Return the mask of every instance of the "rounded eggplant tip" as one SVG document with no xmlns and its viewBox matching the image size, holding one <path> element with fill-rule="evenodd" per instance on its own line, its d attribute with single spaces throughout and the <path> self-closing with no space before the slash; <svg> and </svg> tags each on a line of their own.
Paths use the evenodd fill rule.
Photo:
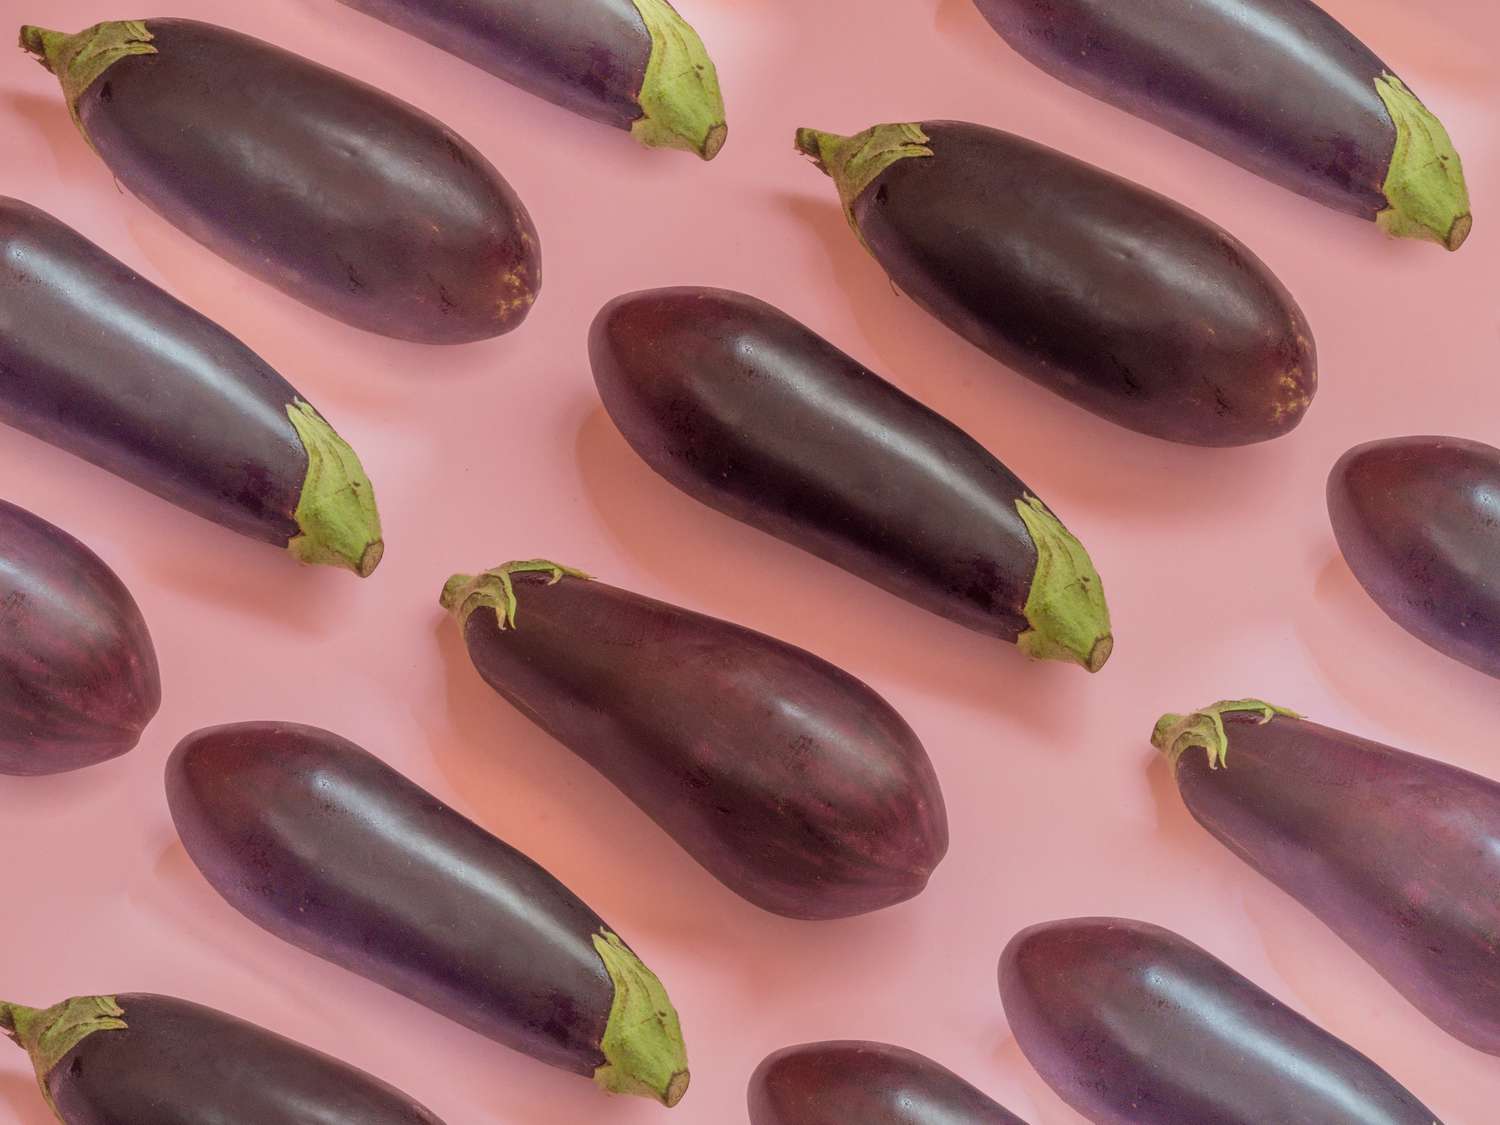
<svg viewBox="0 0 1500 1125">
<path fill-rule="evenodd" d="M 1020 649 L 1034 659 L 1072 662 L 1092 672 L 1100 671 L 1112 653 L 1114 642 L 1101 580 L 1083 546 L 1035 496 L 1025 495 L 1015 503 L 1037 552 L 1037 562 L 1024 612 L 1030 627 L 1016 639 Z"/>
<path fill-rule="evenodd" d="M 295 557 L 307 564 L 340 566 L 367 578 L 383 558 L 384 545 L 372 487 L 354 451 L 309 404 L 296 399 L 285 410 L 307 455 L 308 465 L 294 518 L 300 533 L 289 541 L 288 548 Z"/>
<path fill-rule="evenodd" d="M 1164 754 L 1173 767 L 1188 749 L 1198 748 L 1205 751 L 1210 769 L 1227 768 L 1228 734 L 1222 717 L 1227 714 L 1247 713 L 1255 716 L 1257 722 L 1263 725 L 1278 717 L 1297 719 L 1302 717 L 1295 712 L 1257 699 L 1223 700 L 1186 715 L 1171 713 L 1163 715 L 1154 726 L 1151 738 L 1152 745 Z"/>
<path fill-rule="evenodd" d="M 1395 75 L 1386 73 L 1375 80 L 1376 89 L 1395 127 L 1396 138 L 1384 187 L 1388 207 L 1375 216 L 1377 222 L 1389 235 L 1435 241 L 1452 252 L 1460 248 L 1471 234 L 1473 222 L 1469 195 L 1460 158 L 1444 125 Z"/>
<path fill-rule="evenodd" d="M 727 137 L 724 105 L 716 69 L 699 36 L 666 0 L 633 0 L 651 41 L 650 56 L 637 100 L 642 114 L 631 126 L 631 134 L 645 146 L 692 151 L 709 161 L 720 151 Z"/>
<path fill-rule="evenodd" d="M 607 1061 L 595 1071 L 594 1082 L 607 1092 L 649 1097 L 670 1108 L 683 1100 L 691 1080 L 678 1016 L 660 981 L 617 936 L 606 930 L 593 935 L 593 944 L 615 988 L 609 1016 L 599 1048 Z"/>
</svg>

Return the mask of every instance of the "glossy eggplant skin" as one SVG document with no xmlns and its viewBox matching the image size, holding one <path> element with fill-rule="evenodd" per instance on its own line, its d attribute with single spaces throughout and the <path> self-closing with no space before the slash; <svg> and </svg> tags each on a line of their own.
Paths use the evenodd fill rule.
<svg viewBox="0 0 1500 1125">
<path fill-rule="evenodd" d="M 0 1004 L 0 1026 L 31 1052 L 43 1086 L 64 1125 L 326 1125 L 335 1121 L 371 1125 L 443 1125 L 434 1114 L 400 1091 L 354 1067 L 240 1019 L 194 1003 L 160 995 L 126 994 L 115 996 L 78 998 L 41 1012 Z M 54 1062 L 37 1039 L 47 1028 L 76 1022 L 85 1034 Z"/>
<path fill-rule="evenodd" d="M 1328 508 L 1338 545 L 1357 579 L 1383 611 L 1411 634 L 1448 656 L 1492 676 L 1500 677 L 1500 583 L 1495 576 L 1500 554 L 1500 450 L 1480 442 L 1450 437 L 1406 437 L 1369 442 L 1350 450 L 1335 464 L 1327 484 Z"/>
<path fill-rule="evenodd" d="M 1206 446 L 1235 446 L 1270 440 L 1293 430 L 1305 413 L 1316 390 L 1316 360 L 1311 328 L 1292 297 L 1262 261 L 1227 232 L 1170 199 L 1032 141 L 975 124 L 944 121 L 879 127 L 850 139 L 803 129 L 797 141 L 837 182 L 851 224 L 892 280 L 918 304 L 987 354 L 1081 407 L 1124 427 L 1171 441 Z"/>
<path fill-rule="evenodd" d="M 1306 1019 L 1201 948 L 1162 927 L 1121 918 L 1081 918 L 1040 924 L 1021 931 L 1006 947 L 1000 965 L 1000 989 L 1009 1025 L 1028 1061 L 1061 1098 L 1095 1125 L 1268 1125 L 1273 1122 L 1303 1125 L 1437 1125 L 1437 1116 L 1367 1057 Z"/>
<path fill-rule="evenodd" d="M 130 593 L 110 568 L 81 542 L 26 510 L 0 499 L 0 774 L 27 776 L 71 771 L 112 759 L 132 749 L 161 704 L 157 658 L 144 620 Z"/>
<path fill-rule="evenodd" d="M 748 1098 L 750 1125 L 954 1125 L 1025 1125 L 1024 1121 L 936 1062 L 915 1052 L 881 1043 L 846 1041 L 803 1044 L 780 1050 L 763 1061 L 750 1080 Z"/>
<path fill-rule="evenodd" d="M 329 316 L 382 335 L 423 343 L 454 344 L 492 338 L 519 326 L 532 305 L 541 279 L 536 229 L 516 194 L 477 150 L 441 122 L 375 88 L 253 37 L 192 20 L 156 19 L 99 25 L 72 38 L 27 27 L 22 42 L 69 85 L 79 72 L 75 54 L 108 39 L 124 41 L 113 61 L 72 98 L 83 134 L 120 183 L 168 221 L 241 268 Z"/>
<path fill-rule="evenodd" d="M 1232 852 L 1306 906 L 1421 1011 L 1447 1032 L 1478 1050 L 1500 1055 L 1500 874 L 1500 783 L 1451 766 L 1246 702 L 1163 719 L 1154 740 L 1167 755 L 1184 802 L 1193 817 Z M 1219 714 L 1225 738 L 1199 717 Z"/>
<path fill-rule="evenodd" d="M 745 628 L 600 583 L 550 564 L 508 564 L 476 577 L 457 575 L 445 587 L 443 604 L 456 614 L 476 670 L 501 696 L 607 777 L 724 885 L 763 909 L 797 919 L 831 919 L 866 913 L 907 900 L 921 891 L 948 846 L 946 815 L 935 773 L 917 737 L 894 710 L 861 681 L 805 651 Z"/>
</svg>

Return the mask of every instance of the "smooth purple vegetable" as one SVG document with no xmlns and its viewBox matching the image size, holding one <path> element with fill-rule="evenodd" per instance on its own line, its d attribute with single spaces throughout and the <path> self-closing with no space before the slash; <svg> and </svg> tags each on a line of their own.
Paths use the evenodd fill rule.
<svg viewBox="0 0 1500 1125">
<path fill-rule="evenodd" d="M 1448 437 L 1406 437 L 1365 443 L 1347 452 L 1331 471 L 1327 488 L 1328 507 L 1337 542 L 1353 573 L 1378 606 L 1403 628 L 1442 653 L 1490 675 L 1500 677 L 1500 450 L 1480 442 Z"/>
<path fill-rule="evenodd" d="M 81 542 L 26 510 L 0 499 L 0 775 L 44 775 L 84 768 L 131 751 L 160 705 L 161 693 L 156 655 L 145 622 L 131 594 L 108 566 Z"/>
<path fill-rule="evenodd" d="M 0 1029 L 30 1054 L 44 1097 L 64 1125 L 425 1125 L 443 1125 L 436 1116 L 402 1092 L 345 1063 L 222 1012 L 171 997 L 141 994 L 73 998 L 44 1011 L 0 1003 Z"/>
<path fill-rule="evenodd" d="M 605 1091 L 648 1096 L 672 1107 L 682 1098 L 690 1081 L 677 1015 L 658 979 L 593 911 L 535 862 L 483 830 L 356 745 L 324 730 L 291 724 L 243 723 L 199 730 L 179 743 L 167 764 L 166 787 L 171 814 L 188 854 L 216 890 L 247 918 L 289 943 L 375 981 L 499 1043 L 563 1070 L 590 1077 Z"/>
<path fill-rule="evenodd" d="M 740 293 L 683 287 L 630 294 L 609 302 L 594 321 L 589 345 L 595 380 L 607 411 L 637 454 L 671 483 L 722 512 L 774 534 L 927 609 L 988 635 L 1017 643 L 1033 657 L 1066 660 L 1096 672 L 1107 661 L 1113 642 L 1102 585 L 1084 548 L 1026 485 L 968 435 L 772 306 Z"/>
<path fill-rule="evenodd" d="M 21 30 L 21 44 L 58 77 L 75 122 L 119 182 L 168 221 L 239 267 L 331 317 L 382 335 L 426 343 L 464 343 L 501 335 L 521 324 L 536 297 L 541 277 L 537 233 L 521 201 L 479 151 L 439 121 L 375 88 L 265 42 L 215 25 L 178 18 L 105 22 L 72 36 L 28 25 Z"/>
<path fill-rule="evenodd" d="M 728 134 L 716 71 L 698 35 L 666 0 L 402 0 L 340 0 L 346 4 L 411 33 L 511 83 L 581 115 L 631 133 L 642 145 L 690 150 L 708 161 L 718 153 Z"/>
<path fill-rule="evenodd" d="M 1500 1053 L 1500 784 L 1464 770 L 1324 727 L 1254 699 L 1219 703 L 1189 715 L 1164 715 L 1152 740 L 1167 756 L 1184 802 L 1195 819 L 1235 854 L 1307 907 L 1437 1025 L 1477 1050 Z"/>
<path fill-rule="evenodd" d="M 800 919 L 831 919 L 866 913 L 907 900 L 922 891 L 949 844 L 945 810 L 933 767 L 915 734 L 887 703 L 856 678 L 803 650 L 751 630 L 594 581 L 577 571 L 539 560 L 509 563 L 476 576 L 455 575 L 444 588 L 441 604 L 455 614 L 477 671 L 503 698 L 602 773 L 723 884 L 764 910 Z"/>
<path fill-rule="evenodd" d="M 1113 918 L 1082 918 L 1034 925 L 1014 936 L 1001 957 L 999 979 L 1006 1017 L 1024 1055 L 1060 1097 L 1095 1125 L 1438 1125 L 1437 1116 L 1374 1062 L 1285 1005 L 1203 949 L 1168 930 L 1147 923 Z"/>
<path fill-rule="evenodd" d="M 0 199 L 0 420 L 91 462 L 191 512 L 256 540 L 286 548 L 302 562 L 337 565 L 367 577 L 382 557 L 383 543 L 373 492 L 355 453 L 289 383 L 243 343 L 43 211 L 19 200 Z"/>
<path fill-rule="evenodd" d="M 800 129 L 796 145 L 835 181 L 851 227 L 896 284 L 929 313 L 998 360 L 1079 406 L 1127 428 L 1176 442 L 1209 446 L 1245 445 L 1281 436 L 1299 424 L 1316 390 L 1315 348 L 1307 321 L 1286 288 L 1248 248 L 1208 220 L 1165 197 L 1032 141 L 978 125 L 940 121 L 877 126 L 852 138 Z"/>
<path fill-rule="evenodd" d="M 1392 70 L 1346 28 L 1308 0 L 975 0 L 981 12 L 1016 51 L 1048 73 L 1100 99 L 1168 129 L 1310 199 L 1378 224 L 1392 235 L 1430 239 L 1456 251 L 1473 227 L 1461 162 L 1444 127 Z"/>
</svg>

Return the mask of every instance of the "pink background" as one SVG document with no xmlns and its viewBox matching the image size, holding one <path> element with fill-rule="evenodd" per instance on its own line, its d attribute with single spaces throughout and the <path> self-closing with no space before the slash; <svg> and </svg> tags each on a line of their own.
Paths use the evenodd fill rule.
<svg viewBox="0 0 1500 1125">
<path fill-rule="evenodd" d="M 693 0 L 683 3 L 715 55 L 729 101 L 730 144 L 714 164 L 647 152 L 330 0 L 177 0 L 167 13 L 99 1 L 0 0 L 0 34 L 24 19 L 72 29 L 107 18 L 173 14 L 216 20 L 296 49 L 432 110 L 487 153 L 528 203 L 543 237 L 547 282 L 530 322 L 511 337 L 445 351 L 393 342 L 339 325 L 252 281 L 120 193 L 71 127 L 52 79 L 18 53 L 0 55 L 0 191 L 38 203 L 242 337 L 321 407 L 360 452 L 377 488 L 389 550 L 376 576 L 319 571 L 181 512 L 17 431 L 0 431 L 0 493 L 82 537 L 120 573 L 143 607 L 160 653 L 166 702 L 137 752 L 72 777 L 0 780 L 0 996 L 43 1005 L 71 994 L 159 990 L 219 1006 L 340 1056 L 406 1088 L 452 1125 L 662 1121 L 664 1111 L 642 1100 L 607 1100 L 587 1083 L 489 1043 L 402 998 L 283 945 L 234 914 L 201 880 L 176 841 L 161 792 L 161 765 L 175 742 L 194 727 L 235 720 L 296 719 L 338 730 L 396 766 L 540 861 L 590 902 L 660 973 L 680 1009 L 695 1073 L 676 1121 L 742 1123 L 744 1081 L 768 1051 L 819 1038 L 887 1039 L 933 1055 L 1037 1125 L 1079 1120 L 1033 1074 L 1008 1034 L 993 980 L 997 954 L 1016 929 L 1035 921 L 1098 913 L 1149 918 L 1191 937 L 1373 1057 L 1454 1125 L 1494 1121 L 1500 1064 L 1448 1038 L 1412 1009 L 1301 908 L 1250 872 L 1189 820 L 1145 738 L 1161 711 L 1258 694 L 1348 729 L 1499 776 L 1495 682 L 1445 659 L 1389 624 L 1353 582 L 1326 524 L 1324 476 L 1356 441 L 1402 433 L 1449 433 L 1496 441 L 1500 316 L 1500 11 L 1491 0 L 1326 0 L 1327 7 L 1379 49 L 1449 124 L 1475 189 L 1476 234 L 1456 256 L 1385 238 L 1066 88 L 1022 62 L 986 27 L 969 0 Z M 615 790 L 483 687 L 435 600 L 444 578 L 515 557 L 551 556 L 610 580 L 804 644 L 869 681 L 919 730 L 946 785 L 951 855 L 917 901 L 868 918 L 800 925 L 754 910 L 712 880 Z M 1183 199 L 1248 241 L 1296 293 L 1321 345 L 1323 389 L 1297 432 L 1268 446 L 1220 452 L 1175 447 L 1110 427 L 973 352 L 893 290 L 846 229 L 829 183 L 791 150 L 799 124 L 851 133 L 877 121 L 958 117 L 1017 130 Z M 584 331 L 614 294 L 651 285 L 710 284 L 770 299 L 968 429 L 1031 483 L 1083 539 L 1105 578 L 1119 643 L 1100 676 L 1040 666 L 697 505 L 638 463 L 601 412 L 587 366 Z M 49 1121 L 20 1053 L 0 1052 L 0 1119 Z"/>
</svg>

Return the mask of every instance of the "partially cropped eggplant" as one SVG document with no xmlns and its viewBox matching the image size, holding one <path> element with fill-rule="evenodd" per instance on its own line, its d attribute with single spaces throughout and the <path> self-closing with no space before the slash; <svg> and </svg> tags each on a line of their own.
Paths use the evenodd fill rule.
<svg viewBox="0 0 1500 1125">
<path fill-rule="evenodd" d="M 251 538 L 282 547 L 304 563 L 331 564 L 368 576 L 381 559 L 383 544 L 373 492 L 355 453 L 297 390 L 243 343 L 46 213 L 21 201 L 0 197 L 0 387 L 0 420 L 100 466 L 181 507 Z"/>
<path fill-rule="evenodd" d="M 1500 450 L 1480 442 L 1449 437 L 1406 437 L 1365 443 L 1347 452 L 1332 469 L 1327 486 L 1328 507 L 1337 542 L 1353 573 L 1378 606 L 1404 629 L 1442 653 L 1490 675 L 1500 677 Z"/>
<path fill-rule="evenodd" d="M 131 594 L 108 566 L 81 542 L 26 510 L 0 499 L 0 775 L 45 775 L 82 768 L 122 755 L 133 748 L 160 705 L 161 693 L 156 655 L 145 622 Z"/>
<path fill-rule="evenodd" d="M 1001 956 L 999 979 L 1005 1013 L 1022 1052 L 1059 1097 L 1096 1125 L 1439 1125 L 1436 1115 L 1373 1061 L 1285 1005 L 1202 948 L 1162 927 L 1125 919 L 1083 918 L 1034 925 L 1014 937 Z"/>
<path fill-rule="evenodd" d="M 629 132 L 645 146 L 689 150 L 710 161 L 720 150 L 728 134 L 716 70 L 699 36 L 667 0 L 394 0 L 340 0 L 345 3 L 419 37 L 511 83 L 585 117 Z"/>
<path fill-rule="evenodd" d="M 664 478 L 709 505 L 816 554 L 910 601 L 980 632 L 1014 642 L 1033 657 L 1070 661 L 1097 672 L 1114 644 L 1100 580 L 1083 546 L 1014 474 L 959 428 L 894 387 L 779 310 L 754 298 L 723 290 L 682 288 L 632 293 L 608 303 L 594 322 L 589 346 L 595 380 L 607 411 L 635 451 Z"/>
<path fill-rule="evenodd" d="M 444 588 L 441 603 L 457 617 L 474 667 L 502 697 L 602 773 L 724 885 L 765 910 L 800 919 L 831 919 L 866 913 L 907 900 L 922 891 L 948 845 L 944 804 L 931 763 L 913 731 L 887 703 L 856 678 L 803 650 L 751 630 L 594 581 L 577 571 L 536 560 L 506 564 L 476 576 L 455 575 Z"/>
<path fill-rule="evenodd" d="M 593 1080 L 605 1091 L 646 1096 L 672 1107 L 682 1098 L 690 1081 L 678 1018 L 659 980 L 597 915 L 535 862 L 471 822 L 356 745 L 321 729 L 291 724 L 244 723 L 199 730 L 179 743 L 166 766 L 169 809 L 188 854 L 214 888 L 247 918 L 291 944 L 382 984 L 507 1047 Z"/>
<path fill-rule="evenodd" d="M 1310 0 L 975 0 L 981 12 L 1015 50 L 1049 74 L 1100 99 L 1168 129 L 1312 200 L 1376 223 L 1392 235 L 1430 239 L 1456 251 L 1473 227 L 1461 162 L 1443 125 L 1372 50 Z"/>
<path fill-rule="evenodd" d="M 1434 1023 L 1476 1049 L 1500 1055 L 1500 819 L 1500 784 L 1464 770 L 1308 722 L 1290 712 L 1256 700 L 1221 702 L 1187 715 L 1166 714 L 1157 724 L 1152 742 L 1166 755 L 1185 804 L 1196 820 L 1245 862 L 1308 907 Z"/>
<path fill-rule="evenodd" d="M 453 344 L 492 338 L 516 328 L 529 312 L 542 279 L 536 230 L 519 198 L 477 149 L 431 116 L 375 88 L 261 40 L 211 24 L 178 18 L 105 22 L 74 35 L 26 26 L 20 43 L 59 78 L 68 108 L 85 138 L 119 182 L 169 222 L 239 267 L 331 317 L 382 335 L 424 343 Z"/>
<path fill-rule="evenodd" d="M 851 138 L 802 128 L 796 145 L 833 178 L 854 232 L 901 289 L 951 329 L 1002 362 L 1079 406 L 1127 428 L 1172 441 L 1205 446 L 1240 446 L 1280 437 L 1300 423 L 1316 390 L 1315 348 L 1307 321 L 1286 288 L 1250 250 L 1221 228 L 1171 200 L 1062 153 L 1007 133 L 959 121 L 879 125 Z"/>
<path fill-rule="evenodd" d="M 0 1030 L 29 1053 L 45 1100 L 64 1125 L 352 1125 L 443 1125 L 434 1114 L 395 1088 L 343 1062 L 224 1013 L 176 998 L 143 994 L 73 998 L 42 1011 L 0 1002 Z"/>
</svg>

